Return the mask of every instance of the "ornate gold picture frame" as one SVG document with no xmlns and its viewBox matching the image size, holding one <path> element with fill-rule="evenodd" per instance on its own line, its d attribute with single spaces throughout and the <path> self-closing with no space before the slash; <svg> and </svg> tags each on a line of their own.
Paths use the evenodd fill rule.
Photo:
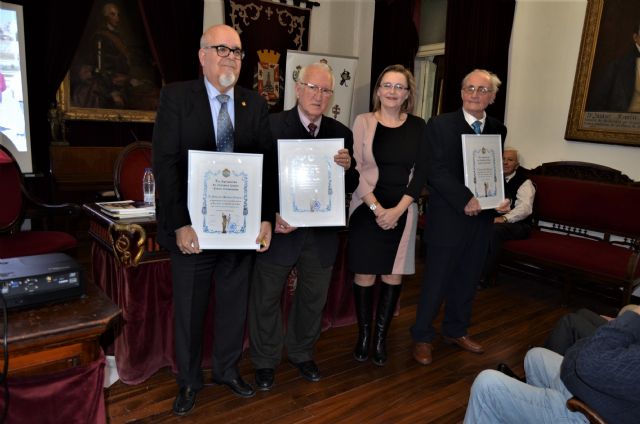
<svg viewBox="0 0 640 424">
<path fill-rule="evenodd" d="M 130 0 L 115 0 L 107 2 L 96 2 L 90 14 L 85 31 L 81 39 L 70 68 L 57 93 L 58 108 L 62 119 L 71 120 L 154 122 L 162 82 L 159 71 L 152 56 L 137 2 Z"/>
<path fill-rule="evenodd" d="M 640 40 L 640 10 L 635 2 L 624 0 L 588 0 L 579 56 L 565 135 L 565 139 L 601 143 L 640 146 L 640 96 L 634 97 L 633 93 L 636 85 L 640 85 L 640 81 L 636 82 L 636 57 L 640 54 L 636 45 Z"/>
</svg>

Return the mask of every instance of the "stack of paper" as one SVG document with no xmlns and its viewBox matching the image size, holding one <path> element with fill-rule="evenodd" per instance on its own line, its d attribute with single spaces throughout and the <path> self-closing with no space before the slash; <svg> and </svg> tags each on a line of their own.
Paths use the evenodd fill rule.
<svg viewBox="0 0 640 424">
<path fill-rule="evenodd" d="M 124 200 L 126 201 L 106 202 L 101 202 L 95 203 L 101 208 L 104 213 L 116 218 L 128 218 L 154 216 L 155 212 L 155 205 L 151 205 L 141 202 L 136 202 L 132 200 Z"/>
</svg>

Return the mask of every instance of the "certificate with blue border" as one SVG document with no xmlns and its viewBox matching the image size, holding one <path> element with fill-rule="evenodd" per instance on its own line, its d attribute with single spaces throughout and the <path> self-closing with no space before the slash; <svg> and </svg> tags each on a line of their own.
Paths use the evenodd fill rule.
<svg viewBox="0 0 640 424">
<path fill-rule="evenodd" d="M 335 163 L 334 157 L 344 145 L 344 139 L 312 139 L 278 140 L 278 154 L 280 209 L 279 213 L 291 226 L 300 227 L 345 226 L 345 218 L 344 169 Z"/>
<path fill-rule="evenodd" d="M 502 163 L 502 148 L 501 135 L 487 134 L 472 135 L 463 133 L 462 140 L 465 184 L 479 201 L 481 209 L 494 209 L 504 200 L 504 181 Z"/>
<path fill-rule="evenodd" d="M 193 228 L 197 234 L 200 248 L 205 249 L 259 249 L 256 240 L 260 232 L 263 156 L 260 154 L 246 154 L 188 150 L 188 207 Z"/>
</svg>

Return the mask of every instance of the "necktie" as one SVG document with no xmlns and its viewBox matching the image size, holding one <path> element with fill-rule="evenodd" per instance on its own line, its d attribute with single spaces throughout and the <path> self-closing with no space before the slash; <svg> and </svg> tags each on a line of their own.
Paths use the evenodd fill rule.
<svg viewBox="0 0 640 424">
<path fill-rule="evenodd" d="M 225 152 L 233 152 L 233 128 L 227 108 L 227 103 L 230 97 L 224 94 L 221 94 L 215 97 L 222 104 L 217 119 L 217 127 L 216 142 L 218 151 Z"/>
<path fill-rule="evenodd" d="M 310 123 L 309 123 L 307 127 L 308 127 L 309 133 L 312 136 L 310 137 L 315 137 L 315 132 L 317 128 L 317 125 L 312 122 Z"/>
<path fill-rule="evenodd" d="M 476 121 L 472 123 L 472 128 L 473 128 L 475 133 L 477 134 L 481 134 L 482 130 L 481 125 L 481 121 L 477 120 Z"/>
</svg>

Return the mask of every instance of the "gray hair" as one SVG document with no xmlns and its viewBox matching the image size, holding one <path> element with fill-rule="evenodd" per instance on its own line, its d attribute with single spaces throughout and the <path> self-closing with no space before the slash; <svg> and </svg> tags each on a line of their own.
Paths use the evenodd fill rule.
<svg viewBox="0 0 640 424">
<path fill-rule="evenodd" d="M 501 80 L 499 79 L 497 75 L 487 70 L 481 69 L 475 69 L 466 75 L 462 81 L 461 87 L 466 86 L 467 81 L 472 74 L 477 73 L 481 73 L 487 76 L 490 80 L 493 92 L 497 93 L 499 88 L 501 84 Z"/>
<path fill-rule="evenodd" d="M 327 72 L 329 74 L 331 82 L 331 89 L 334 90 L 334 80 L 333 71 L 331 67 L 327 64 L 323 62 L 316 62 L 302 67 L 298 74 L 297 81 L 295 82 L 307 82 L 305 78 L 308 69 L 312 68 Z"/>
</svg>

